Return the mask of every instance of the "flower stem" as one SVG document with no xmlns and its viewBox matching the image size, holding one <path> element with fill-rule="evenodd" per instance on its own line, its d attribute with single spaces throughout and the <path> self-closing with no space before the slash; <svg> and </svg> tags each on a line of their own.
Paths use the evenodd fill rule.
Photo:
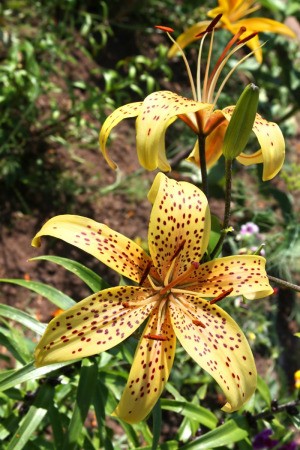
<svg viewBox="0 0 300 450">
<path fill-rule="evenodd" d="M 223 229 L 221 230 L 221 234 L 219 239 L 214 249 L 211 254 L 211 260 L 218 256 L 222 248 L 223 243 L 228 232 L 230 231 L 229 226 L 230 213 L 231 203 L 232 179 L 232 159 L 225 159 L 225 179 L 226 183 L 225 188 L 225 207 L 223 225 Z"/>
<path fill-rule="evenodd" d="M 300 292 L 300 286 L 294 284 L 284 280 L 268 275 L 269 280 L 283 287 L 288 288 L 295 291 Z"/>
<path fill-rule="evenodd" d="M 205 142 L 206 138 L 204 134 L 199 132 L 198 136 L 199 152 L 200 166 L 202 182 L 202 189 L 207 198 L 208 196 L 208 183 L 207 168 L 206 163 L 205 146 Z"/>
</svg>

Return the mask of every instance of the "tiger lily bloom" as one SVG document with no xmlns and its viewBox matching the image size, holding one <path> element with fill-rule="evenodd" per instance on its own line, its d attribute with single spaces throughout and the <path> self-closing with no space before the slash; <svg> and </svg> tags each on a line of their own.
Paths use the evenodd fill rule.
<svg viewBox="0 0 300 450">
<path fill-rule="evenodd" d="M 34 237 L 32 244 L 39 247 L 41 236 L 48 235 L 57 237 L 89 253 L 123 276 L 129 279 L 137 285 L 111 287 L 94 294 L 59 315 L 50 322 L 35 351 L 35 359 L 37 367 L 49 364 L 89 356 L 108 350 L 126 339 L 147 320 L 136 350 L 133 363 L 124 392 L 114 414 L 129 423 L 136 423 L 147 416 L 159 398 L 169 377 L 175 354 L 176 337 L 191 357 L 213 377 L 223 390 L 228 400 L 222 409 L 228 413 L 239 409 L 252 395 L 256 386 L 256 368 L 250 348 L 243 333 L 231 317 L 215 303 L 227 296 L 243 295 L 249 299 L 262 298 L 272 293 L 265 270 L 265 259 L 259 256 L 249 255 L 224 257 L 208 262 L 200 263 L 206 251 L 210 232 L 210 213 L 206 197 L 201 190 L 186 182 L 177 182 L 160 173 L 156 176 L 148 196 L 153 205 L 150 219 L 148 237 L 149 255 L 134 242 L 105 225 L 83 217 L 70 215 L 57 216 L 49 220 Z"/>
<path fill-rule="evenodd" d="M 296 37 L 295 33 L 287 26 L 277 21 L 271 19 L 260 17 L 245 17 L 261 8 L 254 0 L 218 0 L 218 6 L 207 13 L 210 18 L 214 18 L 220 14 L 223 16 L 218 24 L 218 28 L 223 28 L 235 35 L 241 27 L 247 28 L 247 36 L 253 33 L 268 32 L 287 36 L 292 38 Z M 197 35 L 205 30 L 210 21 L 201 21 L 189 28 L 177 38 L 177 42 L 182 49 L 197 39 Z M 258 35 L 248 41 L 246 45 L 253 51 L 258 62 L 262 63 L 262 51 Z M 169 51 L 168 56 L 172 58 L 178 51 L 178 47 L 174 44 Z"/>
<path fill-rule="evenodd" d="M 203 34 L 200 46 L 197 71 L 196 84 L 194 82 L 188 62 L 183 52 L 182 54 L 188 73 L 194 99 L 188 99 L 170 91 L 160 91 L 150 94 L 141 102 L 130 103 L 115 110 L 105 121 L 101 129 L 99 137 L 100 148 L 108 164 L 114 169 L 118 167 L 108 154 L 106 146 L 107 140 L 112 129 L 125 118 L 136 117 L 136 137 L 138 157 L 141 165 L 149 171 L 158 168 L 163 171 L 169 171 L 171 168 L 166 156 L 165 143 L 165 134 L 168 127 L 178 118 L 185 122 L 197 136 L 194 147 L 187 160 L 199 166 L 201 161 L 199 144 L 205 142 L 205 155 L 206 165 L 208 169 L 214 165 L 222 154 L 222 149 L 225 133 L 235 106 L 228 106 L 221 110 L 215 108 L 220 94 L 227 80 L 237 66 L 228 73 L 216 92 L 216 86 L 223 68 L 230 57 L 238 50 L 248 42 L 248 38 L 240 39 L 246 29 L 242 28 L 238 32 L 225 47 L 216 64 L 209 74 L 214 28 L 221 16 L 219 16 L 209 24 Z M 263 163 L 263 180 L 270 180 L 277 174 L 283 165 L 285 153 L 285 145 L 282 133 L 277 124 L 267 121 L 257 114 L 252 129 L 260 145 L 260 149 L 251 154 L 243 152 L 237 157 L 238 161 L 245 165 Z M 200 81 L 200 65 L 203 41 L 207 34 L 212 34 L 211 44 L 202 89 Z M 171 29 L 166 27 L 157 27 L 166 32 L 171 40 L 175 42 L 170 34 Z M 236 64 L 239 65 L 248 55 Z"/>
</svg>

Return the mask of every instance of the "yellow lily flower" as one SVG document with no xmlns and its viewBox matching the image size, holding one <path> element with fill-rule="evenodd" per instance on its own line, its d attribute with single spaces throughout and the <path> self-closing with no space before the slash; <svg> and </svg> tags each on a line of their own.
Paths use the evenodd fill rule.
<svg viewBox="0 0 300 450">
<path fill-rule="evenodd" d="M 36 235 L 32 242 L 34 246 L 39 246 L 41 236 L 48 235 L 57 237 L 89 253 L 138 285 L 112 287 L 94 294 L 83 300 L 51 321 L 35 351 L 36 366 L 40 366 L 92 355 L 108 350 L 126 339 L 147 319 L 145 327 L 137 347 L 133 363 L 124 392 L 114 414 L 130 423 L 135 423 L 145 418 L 158 400 L 168 379 L 174 358 L 177 338 L 191 357 L 213 377 L 223 390 L 228 400 L 222 409 L 228 413 L 239 409 L 252 395 L 256 386 L 256 368 L 250 348 L 243 333 L 231 317 L 215 303 L 228 295 L 243 295 L 250 299 L 262 298 L 272 293 L 265 270 L 265 259 L 260 256 L 248 255 L 224 257 L 208 262 L 200 263 L 208 244 L 210 229 L 210 213 L 206 197 L 201 190 L 186 182 L 175 182 L 159 172 L 154 181 L 148 197 L 153 206 L 150 218 L 148 238 L 150 256 L 134 242 L 104 225 L 84 217 L 69 215 L 58 216 L 49 220 Z"/>
<path fill-rule="evenodd" d="M 287 26 L 277 21 L 266 18 L 258 17 L 244 18 L 261 7 L 254 0 L 218 0 L 219 6 L 213 9 L 206 14 L 213 19 L 220 14 L 223 14 L 217 27 L 226 29 L 235 35 L 241 27 L 246 27 L 248 36 L 253 33 L 266 32 L 271 32 L 277 34 L 285 35 L 292 38 L 296 38 L 296 34 Z M 189 28 L 177 38 L 177 42 L 182 49 L 199 38 L 195 37 L 207 28 L 209 21 L 201 21 Z M 260 44 L 259 37 L 255 36 L 254 38 L 248 41 L 246 45 L 253 51 L 258 62 L 262 63 L 262 50 Z M 169 51 L 168 56 L 172 58 L 178 51 L 178 47 L 174 44 Z"/>
<path fill-rule="evenodd" d="M 163 171 L 169 171 L 171 168 L 166 156 L 165 141 L 165 134 L 168 127 L 178 118 L 185 122 L 197 136 L 194 147 L 188 159 L 199 166 L 200 162 L 199 137 L 205 137 L 205 154 L 206 164 L 208 168 L 213 166 L 222 154 L 222 148 L 225 132 L 235 106 L 226 107 L 222 110 L 215 109 L 217 101 L 224 85 L 234 69 L 230 71 L 221 84 L 217 92 L 215 93 L 217 83 L 223 68 L 230 57 L 248 41 L 239 39 L 244 32 L 243 27 L 225 47 L 216 64 L 209 75 L 210 56 L 209 56 L 202 89 L 200 83 L 200 64 L 202 47 L 200 47 L 197 72 L 197 82 L 195 86 L 187 60 L 183 54 L 184 60 L 187 67 L 194 99 L 188 99 L 170 91 L 158 91 L 147 96 L 144 101 L 127 104 L 115 110 L 105 121 L 101 129 L 99 137 L 100 148 L 108 164 L 115 169 L 117 164 L 108 155 L 106 146 L 107 140 L 112 129 L 125 118 L 136 117 L 136 137 L 138 157 L 141 165 L 149 171 L 158 168 Z M 260 145 L 260 149 L 251 154 L 243 153 L 237 158 L 239 162 L 245 165 L 263 163 L 263 180 L 270 180 L 277 174 L 283 165 L 285 154 L 285 145 L 283 136 L 277 124 L 265 120 L 257 113 L 253 128 L 254 132 Z M 204 32 L 203 38 L 211 31 L 210 24 Z M 166 27 L 159 27 L 167 32 L 168 36 L 172 39 Z"/>
</svg>

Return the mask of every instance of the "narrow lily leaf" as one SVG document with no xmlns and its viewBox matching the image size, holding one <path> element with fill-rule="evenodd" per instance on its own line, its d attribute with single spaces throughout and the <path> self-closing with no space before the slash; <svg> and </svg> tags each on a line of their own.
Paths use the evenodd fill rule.
<svg viewBox="0 0 300 450">
<path fill-rule="evenodd" d="M 63 267 L 67 270 L 75 274 L 87 284 L 94 293 L 109 287 L 109 284 L 93 271 L 81 264 L 76 261 L 71 260 L 67 258 L 52 256 L 43 255 L 33 258 L 31 258 L 30 261 L 43 260 L 49 261 L 57 264 Z"/>
<path fill-rule="evenodd" d="M 0 327 L 0 344 L 6 347 L 11 353 L 15 358 L 23 364 L 26 364 L 31 358 L 31 353 L 28 348 L 27 343 L 22 334 L 18 329 L 13 327 L 6 322 L 6 327 Z"/>
<path fill-rule="evenodd" d="M 194 420 L 198 420 L 202 424 L 211 429 L 215 428 L 217 424 L 217 419 L 214 414 L 205 408 L 201 406 L 192 404 L 187 402 L 179 401 L 168 399 L 161 399 L 161 408 L 166 410 L 173 411 L 182 415 L 190 418 Z"/>
<path fill-rule="evenodd" d="M 58 369 L 67 365 L 73 364 L 75 362 L 74 360 L 70 362 L 58 363 L 38 368 L 35 368 L 33 361 L 22 368 L 12 372 L 6 377 L 0 381 L 0 391 L 4 391 L 19 384 L 27 381 L 32 379 L 36 379 L 41 377 Z"/>
<path fill-rule="evenodd" d="M 41 295 L 57 306 L 57 307 L 65 310 L 73 306 L 76 302 L 68 296 L 59 290 L 48 285 L 40 282 L 23 280 L 24 279 L 0 279 L 0 282 L 15 284 L 24 287 L 37 293 Z"/>
<path fill-rule="evenodd" d="M 244 439 L 248 436 L 248 432 L 244 429 L 240 428 L 234 420 L 230 420 L 212 431 L 210 431 L 194 441 L 183 446 L 180 450 L 208 450 L 219 447 L 223 446 L 227 446 L 235 442 L 240 441 Z"/>
<path fill-rule="evenodd" d="M 155 406 L 152 411 L 153 423 L 153 439 L 152 446 L 151 450 L 157 450 L 160 436 L 161 435 L 162 421 L 162 414 L 160 400 L 158 400 Z"/>
<path fill-rule="evenodd" d="M 271 404 L 271 395 L 268 386 L 262 377 L 258 376 L 257 381 L 257 388 L 261 396 L 269 407 Z"/>
<path fill-rule="evenodd" d="M 23 449 L 26 444 L 43 419 L 47 413 L 47 409 L 42 408 L 38 408 L 34 406 L 31 406 L 23 421 L 10 442 L 6 450 L 19 450 Z"/>
<path fill-rule="evenodd" d="M 179 446 L 178 442 L 176 441 L 168 441 L 160 445 L 157 449 L 158 450 L 178 450 Z M 145 446 L 141 447 L 135 448 L 135 450 L 152 450 L 152 448 L 151 446 L 143 447 Z"/>
<path fill-rule="evenodd" d="M 95 390 L 97 379 L 97 365 L 95 361 L 91 361 L 85 358 L 82 362 L 75 406 L 74 405 L 73 413 L 65 439 L 63 447 L 63 450 L 76 447 L 77 441 L 84 429 L 84 424 Z"/>
<path fill-rule="evenodd" d="M 36 319 L 28 314 L 16 308 L 6 305 L 0 305 L 0 316 L 13 320 L 20 323 L 24 326 L 36 333 L 41 335 L 45 332 L 46 325 L 40 322 Z"/>
<path fill-rule="evenodd" d="M 114 447 L 108 434 L 108 428 L 106 425 L 106 406 L 107 400 L 109 393 L 107 386 L 103 383 L 99 372 L 98 374 L 98 378 L 96 386 L 96 390 L 95 394 L 93 398 L 93 403 L 95 410 L 98 426 L 99 437 L 100 439 L 99 447 L 104 448 L 107 450 L 114 450 Z"/>
</svg>

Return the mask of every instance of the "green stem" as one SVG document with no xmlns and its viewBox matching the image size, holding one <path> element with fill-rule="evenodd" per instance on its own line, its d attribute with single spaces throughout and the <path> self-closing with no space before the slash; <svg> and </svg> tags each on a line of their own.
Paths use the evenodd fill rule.
<svg viewBox="0 0 300 450">
<path fill-rule="evenodd" d="M 207 198 L 208 196 L 208 183 L 207 168 L 206 163 L 205 146 L 205 142 L 206 138 L 204 134 L 200 133 L 198 136 L 199 152 L 200 166 L 202 182 L 202 189 Z"/>
<path fill-rule="evenodd" d="M 228 232 L 230 215 L 231 203 L 232 179 L 232 159 L 225 159 L 225 177 L 226 181 L 225 190 L 225 207 L 223 225 L 223 229 L 221 230 L 221 234 L 219 239 L 214 249 L 211 254 L 211 260 L 218 256 L 221 250 L 226 236 Z"/>
<path fill-rule="evenodd" d="M 269 280 L 283 287 L 288 288 L 295 291 L 300 292 L 300 286 L 294 284 L 286 281 L 284 280 L 279 279 L 275 277 L 268 275 Z"/>
</svg>

